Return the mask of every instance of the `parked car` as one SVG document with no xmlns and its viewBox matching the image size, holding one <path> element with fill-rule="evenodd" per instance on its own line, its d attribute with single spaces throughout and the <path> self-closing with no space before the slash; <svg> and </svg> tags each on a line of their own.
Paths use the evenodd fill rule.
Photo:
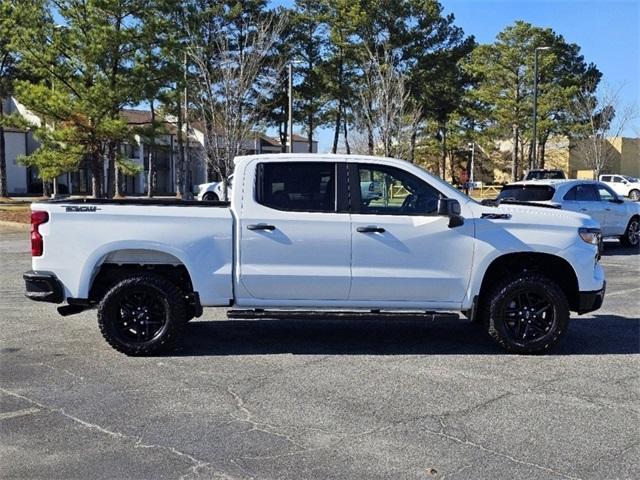
<svg viewBox="0 0 640 480">
<path fill-rule="evenodd" d="M 213 201 L 217 202 L 224 201 L 231 197 L 231 191 L 233 180 L 233 175 L 230 175 L 227 180 L 227 195 L 224 194 L 222 182 L 213 182 L 201 184 L 197 186 L 196 198 L 200 201 Z"/>
<path fill-rule="evenodd" d="M 628 197 L 633 200 L 636 201 L 640 200 L 640 179 L 624 175 L 607 174 L 605 175 L 600 175 L 599 180 L 607 185 L 616 192 L 620 196 Z"/>
<path fill-rule="evenodd" d="M 561 180 L 567 178 L 563 170 L 559 169 L 533 169 L 528 171 L 523 179 L 524 181 L 537 180 Z"/>
<path fill-rule="evenodd" d="M 227 315 L 241 318 L 370 315 L 416 315 L 428 318 L 460 310 L 472 321 L 483 321 L 489 334 L 508 351 L 523 353 L 547 351 L 565 334 L 571 310 L 581 314 L 600 308 L 605 292 L 605 279 L 598 252 L 600 233 L 597 223 L 585 214 L 510 204 L 483 206 L 418 166 L 402 161 L 368 156 L 279 154 L 238 157 L 230 206 L 221 203 L 157 200 L 69 200 L 32 203 L 32 270 L 24 274 L 27 296 L 34 300 L 68 304 L 57 309 L 64 316 L 97 306 L 99 327 L 106 341 L 114 348 L 129 355 L 151 354 L 168 348 L 175 341 L 189 319 L 200 316 L 205 306 L 234 307 Z M 362 195 L 362 179 L 383 178 L 386 185 L 394 185 L 394 193 L 371 201 Z"/>
<path fill-rule="evenodd" d="M 497 198 L 498 201 L 505 201 L 532 202 L 552 205 L 559 208 L 588 214 L 599 223 L 603 237 L 618 237 L 623 245 L 636 248 L 640 247 L 640 203 L 628 201 L 614 192 L 608 185 L 598 181 L 580 180 L 557 181 L 551 180 L 543 181 L 517 182 L 504 186 Z"/>
</svg>

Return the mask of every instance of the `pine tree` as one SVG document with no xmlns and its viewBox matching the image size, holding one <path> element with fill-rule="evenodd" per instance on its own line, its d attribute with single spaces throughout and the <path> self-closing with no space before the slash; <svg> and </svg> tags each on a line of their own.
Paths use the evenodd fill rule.
<svg viewBox="0 0 640 480">
<path fill-rule="evenodd" d="M 58 26 L 54 25 L 51 10 L 46 21 L 22 22 L 18 29 L 16 45 L 25 63 L 39 76 L 50 80 L 37 83 L 26 81 L 19 82 L 16 88 L 17 97 L 29 110 L 44 118 L 50 118 L 58 125 L 70 129 L 66 138 L 70 148 L 81 147 L 90 169 L 92 180 L 92 194 L 97 197 L 104 196 L 103 167 L 107 164 L 107 195 L 114 196 L 119 146 L 129 135 L 126 123 L 118 115 L 124 105 L 137 102 L 134 78 L 131 74 L 132 59 L 136 52 L 140 17 L 148 3 L 143 0 L 67 0 L 56 2 L 56 19 L 63 22 Z M 46 142 L 40 147 L 44 152 L 35 158 L 46 159 L 50 157 L 43 153 L 51 146 Z"/>
</svg>

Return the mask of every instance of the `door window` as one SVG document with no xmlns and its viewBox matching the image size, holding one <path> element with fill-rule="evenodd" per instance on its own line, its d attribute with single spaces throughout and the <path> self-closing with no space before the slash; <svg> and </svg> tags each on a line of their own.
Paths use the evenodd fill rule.
<svg viewBox="0 0 640 480">
<path fill-rule="evenodd" d="M 587 184 L 575 185 L 564 197 L 564 200 L 583 201 L 599 201 L 600 199 L 598 192 L 594 185 Z"/>
<path fill-rule="evenodd" d="M 258 164 L 257 189 L 257 203 L 277 210 L 292 211 L 321 212 L 336 212 L 336 164 L 329 162 L 270 162 Z"/>
<path fill-rule="evenodd" d="M 612 190 L 607 187 L 603 185 L 599 185 L 598 188 L 598 192 L 601 200 L 603 201 L 607 201 L 614 200 L 617 198 L 615 194 Z"/>
<path fill-rule="evenodd" d="M 356 210 L 359 206 L 359 213 L 366 214 L 401 215 L 436 215 L 438 202 L 442 195 L 436 189 L 412 174 L 396 168 L 377 165 L 358 164 L 357 167 L 359 187 L 356 192 L 352 192 L 352 196 L 357 198 L 355 194 L 359 194 L 359 205 L 355 204 Z"/>
</svg>

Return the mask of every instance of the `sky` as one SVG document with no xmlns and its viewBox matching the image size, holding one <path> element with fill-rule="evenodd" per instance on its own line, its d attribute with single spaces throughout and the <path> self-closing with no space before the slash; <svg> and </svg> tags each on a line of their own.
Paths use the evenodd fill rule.
<svg viewBox="0 0 640 480">
<path fill-rule="evenodd" d="M 548 27 L 565 37 L 566 41 L 578 44 L 587 62 L 594 62 L 603 73 L 603 81 L 620 91 L 622 103 L 640 105 L 640 0 L 440 0 L 446 13 L 454 13 L 456 25 L 461 26 L 467 35 L 474 35 L 478 43 L 492 43 L 499 32 L 517 20 L 523 20 L 539 27 Z M 318 152 L 329 151 L 332 136 L 330 131 L 323 129 L 317 133 L 319 144 Z M 628 136 L 637 136 L 640 130 L 637 119 L 635 124 L 627 126 L 623 133 Z M 292 1 L 281 0 L 271 2 L 275 5 L 292 5 Z"/>
</svg>

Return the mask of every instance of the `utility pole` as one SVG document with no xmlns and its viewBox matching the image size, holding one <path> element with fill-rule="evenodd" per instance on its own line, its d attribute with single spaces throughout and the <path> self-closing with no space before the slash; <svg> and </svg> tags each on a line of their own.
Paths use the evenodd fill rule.
<svg viewBox="0 0 640 480">
<path fill-rule="evenodd" d="M 293 82 L 292 63 L 289 63 L 288 68 L 288 133 L 287 137 L 289 145 L 288 150 L 289 153 L 293 153 Z"/>
<path fill-rule="evenodd" d="M 474 182 L 474 162 L 475 146 L 475 142 L 470 142 L 471 154 L 470 168 L 469 177 L 469 181 L 472 185 Z M 471 184 L 471 189 L 473 189 L 473 187 Z"/>
<path fill-rule="evenodd" d="M 535 48 L 534 61 L 534 80 L 533 103 L 533 113 L 532 152 L 530 170 L 537 168 L 537 108 L 538 86 L 538 55 L 539 51 L 548 50 L 551 48 L 547 46 L 543 46 Z"/>
<path fill-rule="evenodd" d="M 184 55 L 183 82 L 184 80 L 184 103 L 185 111 L 184 115 L 185 133 L 185 150 L 182 167 L 180 172 L 181 178 L 181 198 L 191 199 L 191 187 L 189 179 L 191 170 L 190 165 L 190 153 L 189 146 L 190 142 L 189 137 L 189 122 L 188 99 L 188 65 L 187 54 L 185 50 Z"/>
</svg>

